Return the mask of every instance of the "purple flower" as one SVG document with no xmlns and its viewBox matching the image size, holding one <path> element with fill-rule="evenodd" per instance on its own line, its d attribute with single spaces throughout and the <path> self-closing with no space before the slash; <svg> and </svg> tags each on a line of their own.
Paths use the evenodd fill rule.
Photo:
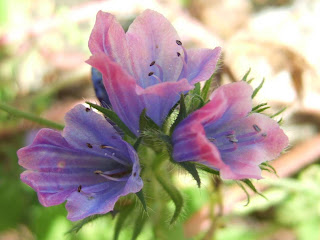
<svg viewBox="0 0 320 240">
<path fill-rule="evenodd" d="M 250 114 L 252 107 L 252 103 L 251 96 L 253 91 L 250 85 L 244 82 L 238 82 L 219 87 L 211 96 L 211 101 L 203 107 L 191 114 L 178 125 L 173 134 L 172 138 L 174 147 L 173 152 L 173 157 L 176 162 L 193 161 L 201 163 L 220 171 L 221 178 L 230 179 L 261 178 L 261 171 L 258 165 L 263 162 L 271 160 L 277 157 L 280 153 L 288 144 L 288 138 L 279 127 L 276 121 L 262 114 L 254 113 Z"/>
<path fill-rule="evenodd" d="M 191 90 L 195 83 L 209 79 L 214 72 L 220 53 L 220 48 L 210 49 L 194 49 L 186 50 L 183 46 L 176 31 L 167 19 L 160 14 L 151 10 L 146 10 L 133 21 L 126 34 L 113 15 L 98 11 L 96 22 L 90 37 L 89 46 L 92 55 L 87 62 L 102 73 L 105 86 L 113 109 L 127 126 L 137 135 L 139 128 L 139 117 L 143 109 L 147 109 L 147 115 L 157 124 L 161 126 L 169 111 L 179 99 L 179 94 Z"/>
<path fill-rule="evenodd" d="M 139 175 L 140 169 L 138 157 L 134 149 L 129 144 L 122 140 L 118 134 L 112 127 L 103 117 L 92 110 L 81 105 L 78 105 L 67 113 L 65 119 L 66 125 L 62 133 L 49 129 L 43 129 L 39 132 L 31 145 L 23 148 L 18 151 L 19 164 L 26 169 L 21 175 L 22 181 L 32 187 L 38 194 L 38 198 L 42 205 L 47 206 L 57 205 L 62 203 L 67 200 L 68 219 L 74 221 L 79 220 L 94 214 L 103 214 L 112 210 L 119 197 L 132 193 L 136 193 L 142 189 L 143 183 Z"/>
</svg>

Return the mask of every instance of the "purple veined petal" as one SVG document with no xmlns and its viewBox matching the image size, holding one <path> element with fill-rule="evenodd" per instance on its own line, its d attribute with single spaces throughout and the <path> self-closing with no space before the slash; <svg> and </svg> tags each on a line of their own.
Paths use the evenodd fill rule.
<svg viewBox="0 0 320 240">
<path fill-rule="evenodd" d="M 144 104 L 144 106 L 147 110 L 147 114 L 154 122 L 160 126 L 162 124 L 170 110 L 174 105 L 180 98 L 180 94 L 184 92 L 188 91 L 194 88 L 194 86 L 189 84 L 186 79 L 182 79 L 177 82 L 167 82 L 160 84 L 151 86 L 145 89 L 138 86 L 137 89 L 137 93 L 141 100 Z"/>
<path fill-rule="evenodd" d="M 116 131 L 109 122 L 107 122 L 103 116 L 99 114 L 94 112 L 93 110 L 82 105 L 78 105 L 68 112 L 65 117 L 66 126 L 63 131 L 62 135 L 71 146 L 77 149 L 88 152 L 92 154 L 98 154 L 107 157 L 116 159 L 120 163 L 124 165 L 129 165 L 132 163 L 127 162 L 129 158 L 128 153 L 126 146 L 124 142 Z"/>
<path fill-rule="evenodd" d="M 263 162 L 272 160 L 279 156 L 283 149 L 288 146 L 288 138 L 280 128 L 277 122 L 264 115 L 255 113 L 245 118 L 240 119 L 237 121 L 226 127 L 235 131 L 235 135 L 238 140 L 238 147 L 235 151 L 222 153 L 222 157 L 225 163 L 230 166 L 233 173 L 225 174 L 221 172 L 224 178 L 240 179 L 247 178 L 261 178 L 261 172 L 259 165 Z M 250 135 L 247 133 L 256 133 L 250 137 L 244 137 Z"/>
<path fill-rule="evenodd" d="M 130 26 L 126 34 L 128 44 L 130 51 L 132 63 L 137 74 L 136 78 L 139 85 L 143 88 L 150 86 L 150 79 L 147 75 L 151 72 L 154 72 L 159 77 L 159 72 L 156 67 L 157 66 L 150 67 L 150 65 L 154 60 L 163 70 L 163 77 L 162 82 L 172 82 L 177 81 L 182 69 L 182 62 L 177 55 L 177 51 L 182 53 L 181 46 L 180 48 L 175 41 L 180 39 L 176 31 L 168 20 L 163 15 L 151 10 L 146 10 L 139 16 L 138 16 Z"/>
<path fill-rule="evenodd" d="M 117 21 L 115 17 L 111 14 L 99 11 L 97 15 L 95 24 L 89 39 L 89 48 L 92 54 L 101 53 L 101 52 L 107 55 L 111 60 L 120 64 L 128 73 L 133 74 L 129 51 L 126 39 L 125 33 L 122 27 Z"/>
<path fill-rule="evenodd" d="M 191 49 L 187 50 L 188 60 L 186 64 L 186 68 L 183 68 L 183 69 L 179 78 L 179 79 L 183 78 L 187 78 L 190 83 L 193 84 L 199 82 L 208 80 L 216 70 L 216 66 L 219 59 L 221 52 L 221 48 L 219 47 L 214 48 L 216 49 Z"/>
<path fill-rule="evenodd" d="M 271 160 L 277 157 L 288 144 L 288 138 L 280 128 L 277 122 L 262 114 L 252 114 L 247 116 L 251 109 L 251 101 L 252 89 L 246 82 L 240 82 L 226 85 L 216 90 L 212 95 L 211 101 L 203 107 L 192 113 L 177 126 L 173 133 L 172 139 L 173 143 L 173 157 L 175 161 L 196 161 L 219 170 L 222 178 L 227 179 L 261 178 L 261 172 L 259 165 L 263 162 Z"/>
<path fill-rule="evenodd" d="M 210 122 L 210 126 L 205 124 L 206 131 L 210 136 L 210 132 L 216 133 L 220 131 L 222 125 L 228 122 L 233 121 L 237 121 L 237 119 L 247 116 L 252 108 L 252 101 L 251 96 L 253 91 L 251 86 L 245 82 L 241 81 L 242 82 L 238 82 L 224 85 L 220 87 L 213 92 L 210 97 L 210 102 L 206 105 L 208 109 L 215 109 L 216 107 L 217 98 L 223 98 L 227 101 L 225 110 L 221 117 L 215 120 Z"/>
<path fill-rule="evenodd" d="M 113 109 L 118 115 L 122 121 L 126 124 L 133 133 L 137 134 L 139 127 L 139 118 L 141 113 L 144 108 L 136 92 L 136 83 L 132 76 L 129 75 L 121 66 L 114 62 L 113 62 L 104 54 L 99 53 L 91 56 L 87 63 L 96 68 L 101 72 L 103 76 L 104 84 L 108 93 L 110 101 L 112 105 Z"/>
<path fill-rule="evenodd" d="M 140 177 L 140 169 L 139 160 L 137 154 L 131 145 L 122 140 L 121 138 L 103 117 L 92 110 L 81 105 L 78 105 L 66 114 L 66 126 L 62 133 L 49 129 L 41 129 L 31 145 L 23 148 L 18 151 L 19 164 L 27 169 L 21 175 L 21 180 L 30 186 L 37 192 L 40 203 L 46 206 L 50 206 L 60 204 L 66 200 L 72 202 L 67 206 L 71 206 L 71 220 L 78 220 L 86 216 L 98 213 L 103 213 L 112 210 L 109 206 L 113 207 L 118 198 L 122 196 L 140 191 L 143 186 L 143 183 Z M 83 205 L 76 208 L 72 201 L 81 203 L 83 195 L 90 198 Z M 113 186 L 103 192 L 104 188 L 100 186 Z M 88 139 L 91 143 L 86 143 L 86 147 L 83 147 L 83 143 Z M 103 133 L 98 134 L 98 130 L 103 131 Z M 101 145 L 100 141 L 102 141 L 105 145 Z M 99 143 L 96 146 L 96 139 Z M 74 211 L 79 208 L 79 212 Z M 108 202 L 102 202 L 103 199 Z M 115 150 L 116 154 L 112 154 Z M 89 201 L 93 199 L 97 200 Z"/>
</svg>

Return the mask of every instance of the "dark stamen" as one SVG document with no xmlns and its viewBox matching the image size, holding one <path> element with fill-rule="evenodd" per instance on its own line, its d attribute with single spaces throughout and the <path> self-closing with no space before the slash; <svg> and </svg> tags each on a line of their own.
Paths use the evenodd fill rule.
<svg viewBox="0 0 320 240">
<path fill-rule="evenodd" d="M 134 178 L 137 174 L 135 173 L 137 172 L 133 173 Z"/>
<path fill-rule="evenodd" d="M 87 108 L 85 109 L 87 113 L 88 112 L 90 111 L 90 108 Z"/>
<path fill-rule="evenodd" d="M 267 133 L 263 133 L 262 135 L 263 137 L 267 137 Z"/>
<path fill-rule="evenodd" d="M 153 66 L 155 63 L 155 61 L 152 61 L 150 65 L 151 66 Z"/>
<path fill-rule="evenodd" d="M 180 40 L 176 40 L 177 45 L 181 46 L 182 44 L 182 43 Z"/>
<path fill-rule="evenodd" d="M 79 185 L 77 190 L 80 194 L 82 188 L 82 187 L 83 186 Z"/>
<path fill-rule="evenodd" d="M 93 146 L 89 143 L 87 143 L 87 147 L 89 148 L 93 148 Z"/>
<path fill-rule="evenodd" d="M 107 148 L 115 149 L 113 147 L 106 145 L 100 145 L 100 148 L 103 149 L 109 149 Z"/>
<path fill-rule="evenodd" d="M 151 72 L 147 75 L 150 76 L 151 76 L 155 73 L 153 72 Z"/>
<path fill-rule="evenodd" d="M 177 55 L 179 58 L 181 54 L 178 52 L 177 51 Z"/>
<path fill-rule="evenodd" d="M 259 126 L 255 124 L 254 123 L 253 127 L 256 132 L 260 132 L 261 130 Z"/>
<path fill-rule="evenodd" d="M 100 170 L 96 170 L 97 171 L 93 171 L 95 172 L 93 173 L 98 175 L 104 173 Z"/>
</svg>

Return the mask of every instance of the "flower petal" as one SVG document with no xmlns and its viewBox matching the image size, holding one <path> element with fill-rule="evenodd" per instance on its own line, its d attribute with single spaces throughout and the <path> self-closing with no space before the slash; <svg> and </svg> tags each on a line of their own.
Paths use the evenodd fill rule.
<svg viewBox="0 0 320 240">
<path fill-rule="evenodd" d="M 261 172 L 259 165 L 263 162 L 276 159 L 284 148 L 288 146 L 288 138 L 280 128 L 276 121 L 273 120 L 267 116 L 260 114 L 251 114 L 250 116 L 241 119 L 226 127 L 235 131 L 237 135 L 239 135 L 254 131 L 254 125 L 258 126 L 261 131 L 256 135 L 260 137 L 260 141 L 257 141 L 251 144 L 244 144 L 239 143 L 239 147 L 235 151 L 221 154 L 224 162 L 229 166 L 232 171 L 232 174 L 225 174 L 221 171 L 222 175 L 225 178 L 239 179 L 248 178 L 261 178 Z M 265 137 L 261 136 L 263 133 Z"/>
<path fill-rule="evenodd" d="M 172 82 L 177 81 L 182 69 L 182 62 L 177 55 L 177 52 L 182 52 L 180 48 L 175 41 L 180 39 L 176 31 L 168 20 L 163 15 L 151 10 L 145 10 L 141 15 L 136 18 L 130 26 L 126 34 L 128 44 L 132 60 L 132 63 L 137 74 L 135 77 L 137 80 L 139 85 L 144 88 L 150 86 L 150 83 L 148 75 L 149 72 L 155 72 L 155 74 L 159 76 L 158 71 L 155 66 L 150 67 L 150 63 L 154 61 L 163 69 L 163 82 Z"/>
<path fill-rule="evenodd" d="M 89 40 L 89 48 L 92 54 L 101 53 L 105 53 L 112 61 L 116 62 L 126 69 L 127 73 L 133 74 L 129 51 L 124 31 L 121 25 L 117 21 L 115 17 L 111 14 L 100 11 L 97 14 L 96 21 Z"/>
<path fill-rule="evenodd" d="M 221 51 L 221 47 L 217 47 L 213 50 L 209 49 L 193 49 L 187 50 L 188 57 L 188 61 L 186 67 L 182 71 L 180 76 L 179 79 L 183 78 L 187 78 L 190 83 L 193 84 L 199 82 L 208 80 L 212 75 L 215 72 L 217 63 L 219 59 Z"/>
<path fill-rule="evenodd" d="M 87 63 L 96 68 L 102 73 L 105 87 L 109 96 L 110 101 L 112 105 L 113 109 L 124 123 L 128 126 L 131 131 L 136 134 L 139 128 L 139 118 L 142 111 L 144 107 L 140 102 L 136 92 L 136 83 L 132 76 L 129 75 L 121 66 L 116 63 L 112 62 L 105 54 L 94 54 L 96 55 L 91 56 Z"/>
<path fill-rule="evenodd" d="M 211 120 L 205 123 L 205 127 L 207 135 L 211 136 L 211 133 L 218 133 L 222 131 L 221 126 L 232 121 L 237 121 L 237 119 L 244 117 L 251 111 L 252 107 L 252 101 L 251 96 L 253 91 L 251 86 L 245 82 L 241 81 L 242 82 L 238 82 L 224 85 L 218 88 L 214 91 L 210 97 L 210 102 L 205 106 L 208 110 L 212 108 L 212 111 L 216 112 L 216 108 L 218 107 L 219 103 L 218 99 L 224 98 L 226 102 L 225 107 L 222 111 L 224 111 L 220 117 Z"/>
<path fill-rule="evenodd" d="M 147 109 L 147 114 L 154 122 L 160 126 L 162 124 L 170 110 L 178 101 L 180 97 L 180 94 L 190 90 L 194 88 L 194 86 L 189 84 L 186 79 L 182 79 L 177 82 L 166 82 L 151 86 L 145 89 L 141 88 L 142 87 L 137 86 L 137 93 L 143 103 L 143 107 Z"/>
</svg>

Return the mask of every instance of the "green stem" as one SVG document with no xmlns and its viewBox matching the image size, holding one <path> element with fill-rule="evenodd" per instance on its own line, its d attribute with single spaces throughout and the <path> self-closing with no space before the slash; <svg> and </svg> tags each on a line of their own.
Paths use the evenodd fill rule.
<svg viewBox="0 0 320 240">
<path fill-rule="evenodd" d="M 39 124 L 44 126 L 60 130 L 61 130 L 65 127 L 63 125 L 56 123 L 46 119 L 42 118 L 31 113 L 25 112 L 9 106 L 5 104 L 0 102 L 0 109 L 16 117 L 23 118 Z"/>
</svg>

